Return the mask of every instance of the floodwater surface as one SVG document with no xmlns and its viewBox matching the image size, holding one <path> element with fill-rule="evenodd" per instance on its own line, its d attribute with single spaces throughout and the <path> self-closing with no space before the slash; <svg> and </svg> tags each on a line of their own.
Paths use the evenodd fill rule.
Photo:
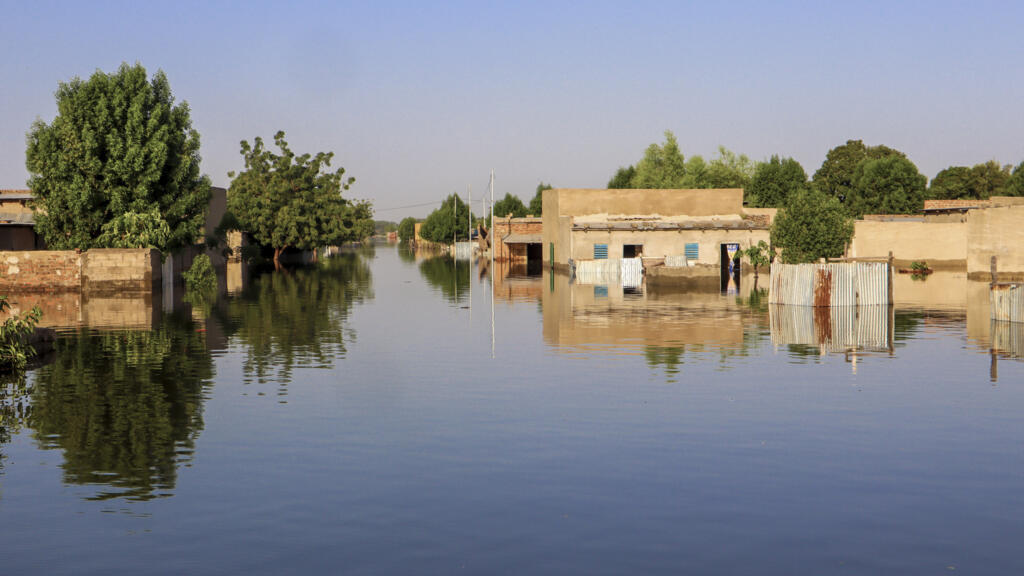
<svg viewBox="0 0 1024 576">
<path fill-rule="evenodd" d="M 825 311 L 772 307 L 746 276 L 735 293 L 574 284 L 566 276 L 499 265 L 423 257 L 383 244 L 329 259 L 316 267 L 252 275 L 214 302 L 161 296 L 108 303 L 73 301 L 53 305 L 52 323 L 61 327 L 57 353 L 21 381 L 6 381 L 0 400 L 0 574 L 949 574 L 1024 574 L 1024 362 L 1024 330 L 988 321 L 985 292 L 953 273 L 916 284 L 897 278 L 895 310 Z"/>
</svg>

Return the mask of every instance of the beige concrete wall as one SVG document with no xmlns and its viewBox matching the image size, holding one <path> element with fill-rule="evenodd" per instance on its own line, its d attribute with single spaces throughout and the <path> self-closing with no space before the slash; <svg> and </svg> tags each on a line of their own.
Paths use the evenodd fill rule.
<svg viewBox="0 0 1024 576">
<path fill-rule="evenodd" d="M 744 213 L 742 203 L 743 189 L 700 189 L 678 190 L 622 189 L 552 189 L 543 191 L 543 259 L 546 264 L 550 262 L 550 245 L 554 243 L 555 265 L 564 265 L 576 250 L 571 244 L 575 239 L 570 233 L 573 217 L 602 214 L 617 215 L 640 215 L 683 216 L 703 218 L 714 216 L 738 216 Z"/>
<path fill-rule="evenodd" d="M 221 222 L 227 210 L 226 190 L 221 187 L 211 187 L 211 198 L 208 207 L 204 223 L 203 236 L 196 240 L 200 242 L 204 240 L 206 236 L 210 236 Z"/>
<path fill-rule="evenodd" d="M 161 260 L 159 251 L 142 249 L 93 249 L 86 252 L 82 270 L 83 286 L 86 290 L 97 291 L 149 291 L 161 281 Z"/>
<path fill-rule="evenodd" d="M 558 207 L 559 214 L 573 216 L 593 214 L 656 214 L 666 216 L 686 215 L 692 217 L 700 217 L 743 214 L 742 189 L 696 189 L 674 190 L 624 189 L 557 189 L 553 191 L 559 196 Z"/>
<path fill-rule="evenodd" d="M 848 255 L 858 257 L 885 257 L 892 250 L 896 267 L 908 266 L 915 261 L 925 261 L 934 269 L 965 269 L 967 255 L 967 224 L 958 222 L 888 221 L 876 221 L 860 220 L 855 223 L 855 235 Z"/>
<path fill-rule="evenodd" d="M 990 277 L 990 261 L 992 256 L 996 256 L 1000 280 L 1024 280 L 1024 205 L 1017 204 L 970 211 L 967 224 L 967 269 L 970 278 L 988 281 Z"/>
<path fill-rule="evenodd" d="M 593 259 L 593 245 L 598 244 L 608 244 L 608 258 L 622 258 L 624 244 L 643 244 L 643 257 L 658 257 L 684 255 L 686 243 L 698 243 L 698 259 L 696 263 L 719 266 L 720 262 L 720 245 L 724 243 L 739 243 L 742 248 L 746 248 L 762 240 L 769 243 L 770 235 L 769 230 L 741 230 L 718 229 L 710 230 L 614 231 L 572 231 L 572 248 L 571 257 L 576 260 Z"/>
</svg>

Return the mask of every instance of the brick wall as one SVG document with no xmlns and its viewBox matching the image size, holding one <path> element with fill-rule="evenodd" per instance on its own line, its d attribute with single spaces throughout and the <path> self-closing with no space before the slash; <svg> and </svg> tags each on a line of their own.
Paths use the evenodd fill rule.
<svg viewBox="0 0 1024 576">
<path fill-rule="evenodd" d="M 72 251 L 0 251 L 0 290 L 16 292 L 29 292 L 104 291 L 113 292 L 148 291 L 161 281 L 160 254 L 157 250 L 137 249 L 95 249 L 84 252 Z"/>
<path fill-rule="evenodd" d="M 84 253 L 73 251 L 8 251 L 0 253 L 0 289 L 12 289 L 28 291 L 56 292 L 74 290 L 80 290 L 82 285 L 82 269 Z"/>
<path fill-rule="evenodd" d="M 495 242 L 495 250 L 494 255 L 496 260 L 526 260 L 526 244 L 512 245 L 507 245 L 501 240 L 510 234 L 523 235 L 541 235 L 543 227 L 542 218 L 509 218 L 501 219 L 495 218 L 494 224 Z"/>
</svg>

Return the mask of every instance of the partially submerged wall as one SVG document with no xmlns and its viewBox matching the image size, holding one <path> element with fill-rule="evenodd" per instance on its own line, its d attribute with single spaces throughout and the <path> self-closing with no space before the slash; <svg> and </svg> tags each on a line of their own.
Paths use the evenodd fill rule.
<svg viewBox="0 0 1024 576">
<path fill-rule="evenodd" d="M 46 292 L 80 290 L 82 283 L 82 270 L 85 253 L 74 251 L 9 251 L 0 253 L 0 289 L 7 290 L 40 291 Z"/>
<path fill-rule="evenodd" d="M 992 255 L 997 257 L 998 276 L 1000 280 L 1015 281 L 1024 280 L 1024 205 L 1010 205 L 970 211 L 967 224 L 967 268 L 969 278 L 986 281 L 991 280 L 990 265 Z"/>
<path fill-rule="evenodd" d="M 94 249 L 87 251 L 42 251 L 0 252 L 0 290 L 25 292 L 62 292 L 71 291 L 114 292 L 148 291 L 161 281 L 160 254 L 157 250 L 143 249 Z"/>
<path fill-rule="evenodd" d="M 932 269 L 965 270 L 967 260 L 967 224 L 960 222 L 933 222 L 900 220 L 885 221 L 873 220 L 860 220 L 855 223 L 855 232 L 850 251 L 850 256 L 862 258 L 867 257 L 887 257 L 889 252 L 893 252 L 895 267 L 908 267 L 914 261 L 927 262 Z"/>
</svg>

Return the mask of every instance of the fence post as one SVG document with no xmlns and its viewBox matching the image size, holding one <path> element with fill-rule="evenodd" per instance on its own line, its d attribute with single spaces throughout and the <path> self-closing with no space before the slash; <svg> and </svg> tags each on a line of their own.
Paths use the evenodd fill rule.
<svg viewBox="0 0 1024 576">
<path fill-rule="evenodd" d="M 993 255 L 990 262 L 991 280 L 990 288 L 994 286 L 998 283 L 997 276 L 997 256 Z"/>
<path fill-rule="evenodd" d="M 893 285 L 894 261 L 893 252 L 891 250 L 888 255 L 887 274 L 887 302 L 890 307 L 894 304 Z"/>
</svg>

